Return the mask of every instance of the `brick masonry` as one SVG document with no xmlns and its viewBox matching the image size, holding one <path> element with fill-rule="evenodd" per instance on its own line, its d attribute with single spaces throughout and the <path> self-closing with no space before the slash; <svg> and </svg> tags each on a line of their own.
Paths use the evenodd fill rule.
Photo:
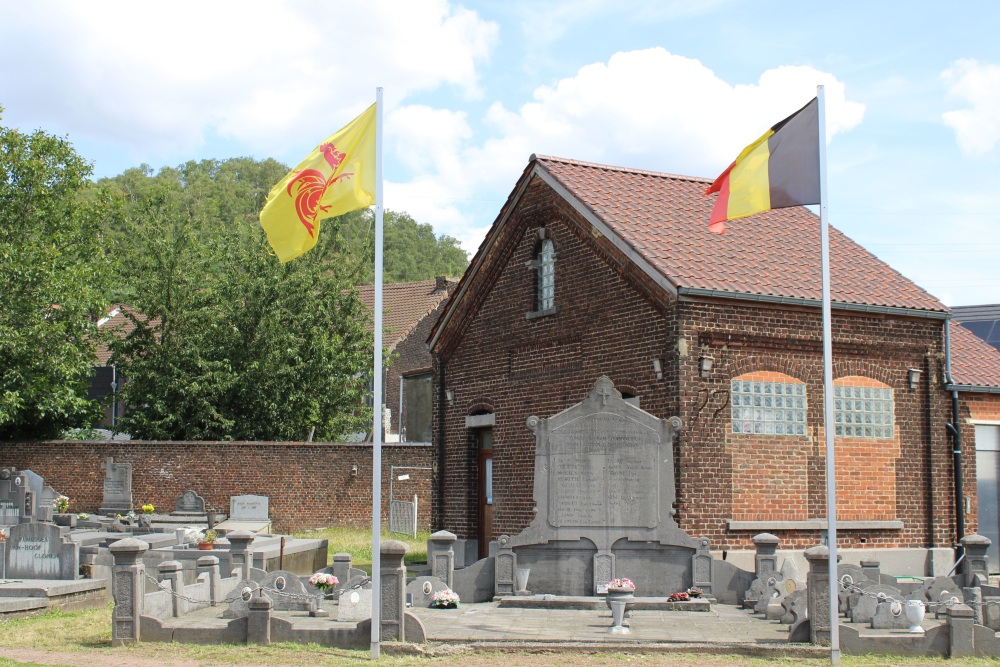
<svg viewBox="0 0 1000 667">
<path fill-rule="evenodd" d="M 246 494 L 267 495 L 275 530 L 286 532 L 328 526 L 370 526 L 372 514 L 372 445 L 328 443 L 221 442 L 100 442 L 54 441 L 0 444 L 0 466 L 32 470 L 45 478 L 47 484 L 71 498 L 71 512 L 96 512 L 103 498 L 103 461 L 110 456 L 117 462 L 133 464 L 133 498 L 137 508 L 150 501 L 161 511 L 172 510 L 176 499 L 189 488 L 204 496 L 209 511 L 229 513 L 229 497 Z M 387 527 L 391 466 L 430 467 L 432 449 L 426 445 L 385 445 L 382 452 L 382 524 Z M 418 526 L 428 528 L 430 522 L 431 472 L 408 470 L 410 480 L 393 482 L 396 499 L 409 499 L 418 494 Z M 351 476 L 352 465 L 358 465 L 358 476 Z"/>
<path fill-rule="evenodd" d="M 461 295 L 435 346 L 435 458 L 440 485 L 436 488 L 434 525 L 473 539 L 478 533 L 478 457 L 466 415 L 494 412 L 494 536 L 520 532 L 533 518 L 534 440 L 524 421 L 531 415 L 550 416 L 582 400 L 599 376 L 608 375 L 622 392 L 640 397 L 642 408 L 661 418 L 679 414 L 685 425 L 675 445 L 678 524 L 692 536 L 708 536 L 716 549 L 752 549 L 752 531 L 729 531 L 728 519 L 785 520 L 826 517 L 825 450 L 823 431 L 821 317 L 817 309 L 709 299 L 676 299 L 658 286 L 549 187 L 535 178 L 509 211 L 506 224 L 494 227 L 476 276 L 465 276 Z M 834 311 L 834 378 L 853 378 L 894 389 L 896 430 L 889 440 L 838 438 L 838 512 L 843 519 L 902 519 L 903 530 L 839 531 L 842 547 L 925 547 L 954 545 L 954 498 L 951 447 L 943 425 L 950 420 L 950 399 L 941 388 L 943 339 L 942 320 Z M 730 380 L 753 373 L 776 373 L 807 384 L 807 436 L 734 435 L 731 427 Z M 556 245 L 556 314 L 533 318 L 536 275 L 529 264 L 537 252 L 540 225 Z M 805 548 L 818 543 L 817 531 L 780 531 L 783 548 Z M 975 496 L 974 450 L 965 449 L 965 493 Z M 715 367 L 703 378 L 699 370 L 699 358 L 711 355 Z M 909 368 L 923 370 L 918 387 L 909 389 Z M 660 359 L 664 377 L 656 378 L 652 360 Z M 975 526 L 975 504 L 966 526 Z M 446 400 L 445 389 L 454 391 L 453 403 Z"/>
</svg>

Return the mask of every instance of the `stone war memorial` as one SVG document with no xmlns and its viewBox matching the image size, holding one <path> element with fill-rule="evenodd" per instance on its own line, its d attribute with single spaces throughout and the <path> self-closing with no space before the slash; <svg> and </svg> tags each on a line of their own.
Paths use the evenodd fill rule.
<svg viewBox="0 0 1000 667">
<path fill-rule="evenodd" d="M 682 426 L 679 418 L 659 419 L 627 402 L 608 377 L 601 377 L 584 401 L 548 418 L 532 416 L 526 421 L 536 438 L 534 495 L 537 509 L 533 523 L 509 541 L 520 567 L 530 567 L 533 587 L 555 595 L 592 595 L 605 592 L 609 581 L 622 576 L 633 580 L 643 595 L 666 596 L 693 586 L 693 559 L 700 543 L 679 529 L 673 517 L 674 490 L 673 439 Z"/>
</svg>

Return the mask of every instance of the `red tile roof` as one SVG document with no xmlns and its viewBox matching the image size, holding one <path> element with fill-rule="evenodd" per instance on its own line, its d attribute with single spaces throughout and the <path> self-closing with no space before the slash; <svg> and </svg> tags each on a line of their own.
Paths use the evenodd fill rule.
<svg viewBox="0 0 1000 667">
<path fill-rule="evenodd" d="M 957 322 L 951 320 L 950 325 L 952 366 L 951 364 L 952 379 L 955 385 L 979 387 L 1000 387 L 1000 352 Z"/>
<path fill-rule="evenodd" d="M 385 329 L 383 344 L 391 350 L 403 339 L 410 334 L 420 321 L 434 310 L 444 299 L 448 298 L 448 290 L 438 289 L 436 279 L 422 281 L 387 284 L 383 286 L 383 324 Z M 359 286 L 359 295 L 370 311 L 374 309 L 374 285 Z M 448 283 L 453 287 L 455 283 Z"/>
<path fill-rule="evenodd" d="M 117 338 L 123 338 L 135 329 L 135 324 L 124 314 L 127 312 L 136 313 L 131 307 L 118 305 L 114 307 L 106 316 L 98 321 L 98 329 L 112 332 Z M 97 345 L 96 353 L 98 366 L 103 366 L 107 365 L 111 355 L 111 351 L 106 343 L 102 342 Z"/>
<path fill-rule="evenodd" d="M 710 180 L 601 165 L 538 155 L 535 162 L 677 288 L 692 288 L 789 298 L 821 299 L 821 259 L 818 217 L 803 207 L 781 209 L 726 223 L 725 234 L 711 234 L 706 227 L 716 196 L 703 194 Z M 830 229 L 832 301 L 836 302 L 935 311 L 948 311 L 938 300 L 834 228 Z"/>
</svg>

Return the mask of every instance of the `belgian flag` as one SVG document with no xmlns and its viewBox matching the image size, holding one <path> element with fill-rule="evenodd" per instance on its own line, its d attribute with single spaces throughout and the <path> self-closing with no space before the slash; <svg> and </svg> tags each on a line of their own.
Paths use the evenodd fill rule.
<svg viewBox="0 0 1000 667">
<path fill-rule="evenodd" d="M 719 192 L 718 198 L 709 222 L 709 230 L 718 233 L 724 232 L 724 222 L 772 209 L 820 203 L 820 184 L 818 98 L 814 98 L 800 110 L 776 124 L 741 152 L 737 159 L 706 189 L 706 194 Z"/>
</svg>

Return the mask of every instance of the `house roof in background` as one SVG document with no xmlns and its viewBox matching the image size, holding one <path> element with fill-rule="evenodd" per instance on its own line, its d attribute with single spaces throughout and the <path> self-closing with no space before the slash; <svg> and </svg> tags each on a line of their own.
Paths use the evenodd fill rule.
<svg viewBox="0 0 1000 667">
<path fill-rule="evenodd" d="M 386 284 L 383 287 L 383 306 L 384 346 L 391 350 L 402 340 L 408 336 L 422 319 L 434 311 L 449 296 L 449 288 L 454 286 L 455 282 L 448 282 L 446 288 L 442 289 L 442 279 L 432 279 L 423 281 Z M 359 286 L 359 296 L 371 312 L 374 310 L 374 285 Z"/>
<path fill-rule="evenodd" d="M 953 383 L 958 386 L 993 388 L 1000 388 L 1000 351 L 988 344 L 960 323 L 949 321 L 951 341 L 951 371 Z"/>
<path fill-rule="evenodd" d="M 961 322 L 963 326 L 1000 351 L 1000 304 L 988 304 L 986 305 L 978 305 L 954 307 L 952 311 L 955 320 Z"/>
<path fill-rule="evenodd" d="M 728 222 L 724 234 L 709 233 L 707 225 L 716 197 L 703 194 L 710 180 L 601 165 L 553 157 L 535 156 L 536 164 L 679 290 L 692 289 L 817 301 L 821 300 L 821 258 L 818 217 L 803 207 L 780 209 Z M 832 302 L 861 305 L 948 312 L 940 301 L 833 227 L 830 232 Z"/>
<path fill-rule="evenodd" d="M 105 317 L 98 321 L 97 326 L 99 330 L 111 331 L 119 338 L 123 338 L 136 328 L 134 324 L 125 314 L 137 312 L 129 306 L 118 305 L 112 308 Z M 96 350 L 97 366 L 107 366 L 112 352 L 105 342 L 99 342 Z"/>
</svg>

